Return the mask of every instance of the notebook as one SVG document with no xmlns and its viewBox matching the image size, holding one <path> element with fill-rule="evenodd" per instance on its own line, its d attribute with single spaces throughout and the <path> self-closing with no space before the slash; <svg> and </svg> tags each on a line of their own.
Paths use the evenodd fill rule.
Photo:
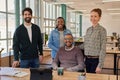
<svg viewBox="0 0 120 80">
<path fill-rule="evenodd" d="M 35 68 L 31 68 L 30 71 L 31 75 L 30 73 L 30 80 L 52 80 L 52 69 L 50 68 L 41 68 L 37 69 Z"/>
<path fill-rule="evenodd" d="M 26 72 L 20 71 L 16 68 L 8 67 L 0 67 L 0 76 L 3 76 L 1 75 L 6 76 L 10 76 L 23 77 L 29 74 Z"/>
</svg>

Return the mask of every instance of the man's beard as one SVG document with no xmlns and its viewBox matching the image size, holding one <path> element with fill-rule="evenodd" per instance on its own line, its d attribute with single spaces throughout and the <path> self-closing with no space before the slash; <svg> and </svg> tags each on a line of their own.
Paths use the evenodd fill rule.
<svg viewBox="0 0 120 80">
<path fill-rule="evenodd" d="M 68 47 L 72 47 L 72 44 L 68 46 L 65 42 L 65 46 Z"/>
<path fill-rule="evenodd" d="M 32 22 L 31 21 L 31 18 L 27 18 L 29 17 L 25 18 L 25 22 L 28 23 Z"/>
</svg>

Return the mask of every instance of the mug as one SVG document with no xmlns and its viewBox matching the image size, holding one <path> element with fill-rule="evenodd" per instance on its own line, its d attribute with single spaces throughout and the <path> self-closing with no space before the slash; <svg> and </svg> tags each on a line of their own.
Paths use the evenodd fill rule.
<svg viewBox="0 0 120 80">
<path fill-rule="evenodd" d="M 64 68 L 62 67 L 58 67 L 57 70 L 58 75 L 63 75 L 64 73 Z"/>
</svg>

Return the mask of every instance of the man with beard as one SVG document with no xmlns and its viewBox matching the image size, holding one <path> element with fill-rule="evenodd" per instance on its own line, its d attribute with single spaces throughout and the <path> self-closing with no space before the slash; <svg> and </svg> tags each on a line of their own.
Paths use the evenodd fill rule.
<svg viewBox="0 0 120 80">
<path fill-rule="evenodd" d="M 83 71 L 85 66 L 84 63 L 84 58 L 82 53 L 80 49 L 79 48 L 74 46 L 73 42 L 73 38 L 72 34 L 69 33 L 65 35 L 64 40 L 65 46 L 60 48 L 58 51 L 56 56 L 52 64 L 53 65 L 53 69 L 57 69 L 58 67 L 62 67 L 65 69 L 63 70 L 72 71 Z"/>
<path fill-rule="evenodd" d="M 43 50 L 43 46 L 41 45 L 43 45 L 41 33 L 39 26 L 35 25 L 36 24 L 31 23 L 32 15 L 32 9 L 30 8 L 25 8 L 22 12 L 23 20 L 24 18 L 24 23 L 19 26 L 16 30 L 13 37 L 13 43 L 14 57 L 14 61 L 12 65 L 12 67 L 16 67 L 20 65 L 21 68 L 38 68 L 39 66 L 39 64 L 42 60 Z"/>
</svg>

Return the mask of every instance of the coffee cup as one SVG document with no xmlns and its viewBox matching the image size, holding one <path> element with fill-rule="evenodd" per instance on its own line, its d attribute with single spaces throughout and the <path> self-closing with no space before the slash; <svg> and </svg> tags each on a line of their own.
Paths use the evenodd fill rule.
<svg viewBox="0 0 120 80">
<path fill-rule="evenodd" d="M 58 75 L 63 75 L 64 73 L 64 68 L 62 67 L 58 67 L 57 70 Z"/>
</svg>

